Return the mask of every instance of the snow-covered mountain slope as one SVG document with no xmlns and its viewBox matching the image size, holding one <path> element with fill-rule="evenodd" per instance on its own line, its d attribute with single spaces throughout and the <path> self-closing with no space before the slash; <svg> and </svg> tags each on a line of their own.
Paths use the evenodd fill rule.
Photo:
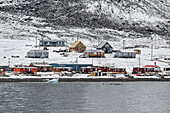
<svg viewBox="0 0 170 113">
<path fill-rule="evenodd" d="M 75 62 L 76 58 L 82 53 L 68 53 L 70 54 L 68 58 L 63 57 L 58 54 L 60 53 L 51 52 L 54 50 L 59 48 L 50 48 L 50 54 L 49 59 L 31 59 L 25 58 L 27 51 L 34 49 L 35 42 L 36 36 L 38 39 L 43 38 L 50 38 L 54 39 L 59 38 L 65 40 L 67 39 L 68 45 L 70 45 L 76 40 L 80 40 L 86 45 L 88 49 L 94 48 L 100 41 L 107 40 L 112 45 L 114 50 L 122 49 L 124 41 L 125 47 L 135 49 L 132 47 L 139 47 L 143 46 L 148 48 L 139 48 L 142 50 L 142 54 L 138 55 L 136 59 L 121 59 L 113 58 L 113 54 L 111 55 L 107 55 L 105 59 L 93 59 L 95 65 L 106 65 L 106 63 L 116 66 L 121 66 L 126 67 L 130 72 L 132 69 L 132 67 L 137 66 L 139 57 L 141 58 L 141 65 L 154 64 L 154 61 L 150 61 L 150 47 L 153 41 L 154 45 L 154 53 L 153 57 L 158 58 L 169 57 L 170 49 L 168 48 L 170 43 L 170 28 L 170 6 L 170 2 L 167 0 L 107 0 L 0 0 L 0 65 L 8 65 L 8 58 L 12 58 L 10 60 L 12 66 L 16 64 L 28 64 L 35 61 L 44 61 L 52 63 L 57 62 L 62 63 L 66 63 Z M 90 63 L 93 61 L 90 59 L 80 59 L 78 63 Z M 161 62 L 159 62 L 158 65 L 163 66 L 168 65 Z M 14 58 L 10 56 L 20 56 L 20 58 Z"/>
<path fill-rule="evenodd" d="M 129 45 L 133 44 L 135 45 L 139 43 L 146 43 L 150 44 L 151 38 L 155 38 L 156 41 L 163 39 L 158 45 L 165 45 L 167 40 L 169 40 L 170 32 L 169 33 L 170 23 L 170 1 L 166 0 L 127 0 L 129 1 L 121 0 L 0 0 L 0 38 L 17 39 L 24 39 L 35 40 L 35 37 L 42 38 L 42 37 L 49 38 L 60 38 L 64 39 L 68 38 L 68 42 L 72 43 L 74 41 L 79 37 L 83 40 L 85 40 L 87 44 L 91 45 L 91 43 L 99 41 L 104 40 L 108 40 L 112 42 L 118 42 L 114 45 L 120 45 L 121 41 L 126 39 Z M 130 40 L 133 39 L 138 39 L 141 41 L 135 40 Z"/>
</svg>

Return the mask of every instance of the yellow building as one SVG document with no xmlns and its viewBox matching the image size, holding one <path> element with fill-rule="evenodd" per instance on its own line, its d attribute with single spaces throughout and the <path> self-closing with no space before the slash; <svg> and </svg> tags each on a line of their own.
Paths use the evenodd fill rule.
<svg viewBox="0 0 170 113">
<path fill-rule="evenodd" d="M 84 52 L 86 50 L 86 46 L 84 46 L 84 44 L 80 41 L 76 41 L 70 46 L 69 50 L 70 52 L 75 51 L 80 52 Z"/>
</svg>

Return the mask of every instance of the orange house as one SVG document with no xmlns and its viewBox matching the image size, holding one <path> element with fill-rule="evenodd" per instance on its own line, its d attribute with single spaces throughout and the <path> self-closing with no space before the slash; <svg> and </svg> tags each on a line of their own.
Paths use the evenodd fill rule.
<svg viewBox="0 0 170 113">
<path fill-rule="evenodd" d="M 104 58 L 105 56 L 105 55 L 104 51 L 100 50 L 86 50 L 83 55 L 85 58 L 95 57 L 100 58 Z"/>
<path fill-rule="evenodd" d="M 75 51 L 80 52 L 84 52 L 86 50 L 86 46 L 80 41 L 76 41 L 70 46 L 69 50 L 70 52 Z"/>
<path fill-rule="evenodd" d="M 14 70 L 14 72 L 20 73 L 27 72 L 31 72 L 35 73 L 39 70 L 35 67 L 15 67 Z"/>
</svg>

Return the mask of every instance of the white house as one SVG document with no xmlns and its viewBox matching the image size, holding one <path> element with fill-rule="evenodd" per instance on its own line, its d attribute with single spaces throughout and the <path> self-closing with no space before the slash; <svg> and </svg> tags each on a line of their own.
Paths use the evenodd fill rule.
<svg viewBox="0 0 170 113">
<path fill-rule="evenodd" d="M 49 57 L 49 53 L 48 50 L 31 50 L 27 52 L 27 54 L 26 58 L 48 58 Z"/>
</svg>

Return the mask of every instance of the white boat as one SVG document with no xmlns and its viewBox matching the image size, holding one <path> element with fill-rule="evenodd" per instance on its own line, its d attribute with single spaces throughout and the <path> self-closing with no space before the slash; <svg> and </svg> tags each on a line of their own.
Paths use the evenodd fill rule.
<svg viewBox="0 0 170 113">
<path fill-rule="evenodd" d="M 48 83 L 58 83 L 59 82 L 59 78 L 55 79 L 53 79 L 48 81 Z"/>
</svg>

